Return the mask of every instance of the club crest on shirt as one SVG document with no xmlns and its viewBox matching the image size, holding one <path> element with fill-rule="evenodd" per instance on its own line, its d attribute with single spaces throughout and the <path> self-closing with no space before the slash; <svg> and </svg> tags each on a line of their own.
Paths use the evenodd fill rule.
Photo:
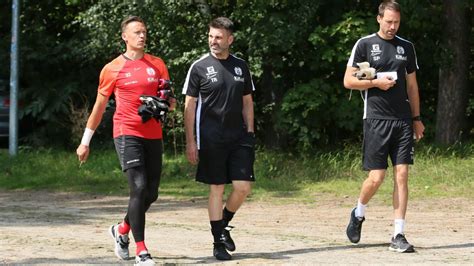
<svg viewBox="0 0 474 266">
<path fill-rule="evenodd" d="M 234 67 L 234 71 L 237 76 L 234 76 L 234 80 L 240 82 L 244 82 L 244 78 L 242 76 L 242 69 L 239 67 Z"/>
<path fill-rule="evenodd" d="M 235 67 L 234 70 L 236 75 L 241 76 L 242 76 L 242 69 L 239 67 Z"/>
<path fill-rule="evenodd" d="M 407 56 L 404 56 L 405 52 L 404 48 L 401 46 L 397 46 L 396 49 L 397 50 L 397 54 L 395 55 L 396 59 L 400 60 L 407 61 Z"/>
<path fill-rule="evenodd" d="M 146 71 L 149 76 L 155 76 L 156 73 L 154 69 L 150 67 L 146 68 Z"/>
<path fill-rule="evenodd" d="M 397 46 L 396 50 L 397 48 L 397 53 L 400 54 L 402 54 L 402 56 L 405 52 L 403 47 L 401 46 Z"/>
</svg>

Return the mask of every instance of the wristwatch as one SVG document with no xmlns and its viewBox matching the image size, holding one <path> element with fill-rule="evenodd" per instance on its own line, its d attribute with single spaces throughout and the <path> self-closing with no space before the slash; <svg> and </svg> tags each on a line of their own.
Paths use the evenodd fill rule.
<svg viewBox="0 0 474 266">
<path fill-rule="evenodd" d="M 412 121 L 421 121 L 421 117 L 420 116 L 416 116 L 412 118 Z"/>
</svg>

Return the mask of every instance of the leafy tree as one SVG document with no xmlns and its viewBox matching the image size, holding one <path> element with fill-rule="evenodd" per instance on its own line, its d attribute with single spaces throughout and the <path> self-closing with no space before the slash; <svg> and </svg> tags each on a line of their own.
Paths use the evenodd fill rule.
<svg viewBox="0 0 474 266">
<path fill-rule="evenodd" d="M 310 152 L 322 146 L 360 139 L 361 133 L 362 102 L 357 92 L 352 94 L 342 86 L 343 75 L 351 49 L 358 38 L 375 32 L 378 28 L 375 18 L 380 1 L 310 0 L 273 0 L 269 1 L 249 0 L 188 0 L 184 1 L 164 0 L 57 1 L 40 0 L 32 2 L 22 2 L 21 10 L 20 63 L 20 100 L 23 104 L 20 114 L 22 121 L 29 125 L 27 143 L 38 145 L 58 144 L 75 146 L 79 140 L 79 132 L 95 99 L 100 68 L 125 50 L 120 37 L 120 23 L 125 16 L 138 15 L 145 19 L 149 30 L 147 52 L 165 59 L 181 105 L 169 118 L 164 140 L 178 151 L 184 143 L 182 111 L 183 97 L 180 92 L 188 69 L 192 62 L 208 51 L 206 34 L 208 21 L 215 16 L 228 16 L 235 22 L 237 29 L 232 51 L 249 62 L 257 89 L 255 93 L 257 137 L 267 147 Z M 412 41 L 415 45 L 420 68 L 417 73 L 422 103 L 421 108 L 429 139 L 434 137 L 436 115 L 440 119 L 445 112 L 438 106 L 439 68 L 451 66 L 451 45 L 443 42 L 445 34 L 452 33 L 438 26 L 447 24 L 443 19 L 443 0 L 421 1 L 407 0 L 402 3 L 402 21 L 399 35 Z M 108 112 L 93 141 L 110 143 L 112 112 Z M 0 24 L 1 32 L 10 32 L 11 1 L 0 1 L 0 11 L 6 23 Z M 10 34 L 0 35 L 0 61 L 9 62 Z M 469 92 L 462 98 L 470 99 L 455 116 L 467 113 L 467 121 L 472 120 L 473 92 Z M 0 69 L 0 79 L 8 79 L 8 66 Z M 468 35 L 471 45 L 474 38 L 471 16 Z M 458 54 L 467 61 L 474 51 L 463 51 Z M 465 1 L 468 11 L 472 14 L 472 0 Z M 464 126 L 464 132 L 472 132 L 472 122 Z M 441 106 L 448 106 L 447 110 L 454 110 L 450 102 L 444 104 L 440 102 Z M 467 68 L 463 66 L 455 75 L 460 75 Z M 473 70 L 468 75 L 471 82 Z M 472 70 L 472 62 L 468 67 Z"/>
<path fill-rule="evenodd" d="M 71 51 L 77 38 L 78 28 L 70 23 L 76 13 L 87 5 L 85 1 L 73 5 L 67 2 L 41 0 L 21 5 L 20 26 L 20 117 L 31 132 L 28 136 L 27 141 L 37 145 L 42 145 L 60 140 L 67 141 L 68 134 L 64 134 L 68 122 L 68 107 L 76 91 L 80 90 L 83 82 L 88 79 L 88 75 L 84 75 L 86 71 L 77 67 L 79 62 Z M 8 14 L 11 19 L 11 13 L 8 9 L 11 5 L 11 0 L 1 3 L 2 14 Z M 3 32 L 10 32 L 10 22 L 1 25 Z M 2 40 L 2 47 L 9 45 L 7 34 Z M 6 53 L 1 53 L 4 59 Z"/>
<path fill-rule="evenodd" d="M 354 96 L 342 87 L 342 79 L 346 63 L 353 45 L 357 39 L 376 30 L 366 12 L 350 12 L 342 15 L 341 20 L 330 25 L 318 25 L 309 36 L 309 40 L 317 52 L 310 57 L 308 64 L 313 74 L 310 81 L 297 85 L 285 95 L 280 116 L 282 128 L 298 138 L 289 139 L 290 146 L 305 150 L 311 150 L 322 144 L 330 144 L 348 138 L 354 139 L 353 131 L 360 131 L 361 125 L 361 103 L 358 91 Z"/>
</svg>

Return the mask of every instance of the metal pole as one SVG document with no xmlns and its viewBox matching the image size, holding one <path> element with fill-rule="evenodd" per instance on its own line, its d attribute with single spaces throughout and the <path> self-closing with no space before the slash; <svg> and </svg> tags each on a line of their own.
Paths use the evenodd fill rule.
<svg viewBox="0 0 474 266">
<path fill-rule="evenodd" d="M 18 149 L 18 87 L 19 89 L 18 83 L 19 77 L 18 72 L 19 52 L 18 54 L 19 42 L 19 8 L 20 10 L 19 0 L 14 0 L 12 3 L 12 7 L 11 50 L 10 80 L 10 104 L 9 127 L 9 152 L 10 156 L 16 156 Z"/>
</svg>

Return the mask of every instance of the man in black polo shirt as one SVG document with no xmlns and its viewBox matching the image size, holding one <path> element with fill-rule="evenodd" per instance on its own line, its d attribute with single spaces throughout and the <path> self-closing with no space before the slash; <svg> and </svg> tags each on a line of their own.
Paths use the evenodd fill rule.
<svg viewBox="0 0 474 266">
<path fill-rule="evenodd" d="M 253 170 L 255 137 L 254 136 L 254 117 L 252 93 L 254 88 L 250 72 L 245 61 L 230 54 L 229 50 L 234 38 L 232 21 L 224 17 L 220 17 L 211 21 L 209 25 L 208 41 L 211 52 L 203 56 L 192 64 L 188 72 L 183 89 L 183 94 L 186 94 L 184 115 L 186 139 L 186 154 L 190 163 L 198 165 L 196 180 L 210 186 L 208 210 L 214 242 L 213 255 L 219 260 L 230 260 L 231 256 L 227 251 L 235 251 L 235 246 L 229 232 L 232 227 L 227 225 L 251 191 L 251 183 L 254 179 Z M 233 190 L 227 199 L 224 210 L 222 204 L 225 184 L 232 183 Z"/>
<path fill-rule="evenodd" d="M 363 163 L 364 169 L 369 171 L 368 177 L 364 182 L 361 189 L 357 207 L 352 210 L 349 224 L 346 232 L 349 239 L 352 243 L 358 243 L 361 235 L 362 223 L 365 219 L 365 211 L 366 205 L 375 193 L 384 179 L 388 165 L 388 156 L 390 156 L 394 170 L 394 188 L 393 195 L 394 221 L 394 232 L 389 249 L 398 252 L 413 252 L 415 248 L 406 241 L 404 233 L 405 217 L 408 198 L 408 166 L 413 163 L 413 138 L 419 139 L 423 138 L 424 126 L 420 118 L 419 95 L 416 77 L 417 61 L 414 47 L 412 43 L 396 35 L 400 24 L 400 5 L 394 1 L 385 1 L 380 4 L 377 19 L 380 26 L 377 33 L 361 38 L 356 42 L 348 62 L 344 78 L 344 86 L 349 89 L 361 90 L 364 101 L 364 130 Z M 371 67 L 375 68 L 377 72 L 376 79 L 370 80 L 360 80 L 353 75 L 357 70 L 357 63 L 369 62 Z"/>
</svg>

